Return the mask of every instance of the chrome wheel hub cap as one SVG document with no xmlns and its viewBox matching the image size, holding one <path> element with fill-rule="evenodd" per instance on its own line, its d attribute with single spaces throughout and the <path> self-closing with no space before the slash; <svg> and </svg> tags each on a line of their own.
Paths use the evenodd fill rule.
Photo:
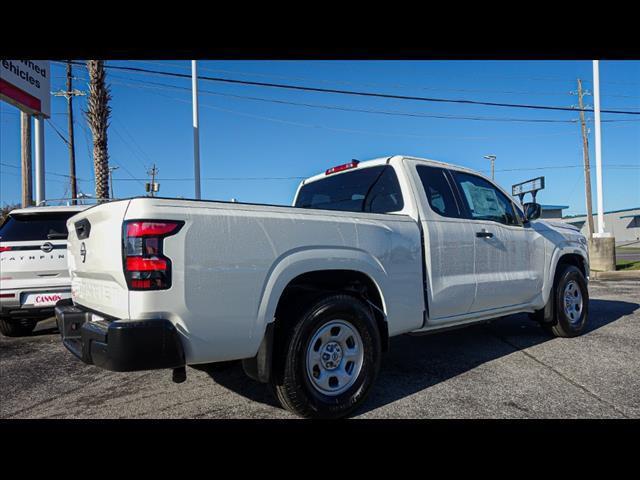
<svg viewBox="0 0 640 480">
<path fill-rule="evenodd" d="M 358 378 L 363 362 L 363 342 L 356 328 L 346 321 L 340 320 L 334 320 L 319 328 L 313 336 L 307 348 L 306 359 L 306 372 L 311 385 L 320 393 L 331 396 L 339 395 L 352 386 Z"/>
<path fill-rule="evenodd" d="M 566 316 L 573 325 L 579 322 L 581 317 L 583 306 L 583 297 L 577 282 L 572 280 L 565 285 L 564 292 L 564 312 Z"/>
</svg>

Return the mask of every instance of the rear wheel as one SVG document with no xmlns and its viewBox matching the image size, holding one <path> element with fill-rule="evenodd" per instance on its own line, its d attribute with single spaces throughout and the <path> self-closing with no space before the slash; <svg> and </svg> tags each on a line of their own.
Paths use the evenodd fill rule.
<svg viewBox="0 0 640 480">
<path fill-rule="evenodd" d="M 25 336 L 31 334 L 35 328 L 37 322 L 36 320 L 20 319 L 16 319 L 0 318 L 0 332 L 4 335 L 10 337 L 14 337 Z"/>
<path fill-rule="evenodd" d="M 298 317 L 298 321 L 290 330 L 282 347 L 282 371 L 275 377 L 273 386 L 277 397 L 285 408 L 304 417 L 313 418 L 339 418 L 347 416 L 363 403 L 379 372 L 381 357 L 381 340 L 374 317 L 369 307 L 355 297 L 339 294 L 321 299 Z"/>
</svg>

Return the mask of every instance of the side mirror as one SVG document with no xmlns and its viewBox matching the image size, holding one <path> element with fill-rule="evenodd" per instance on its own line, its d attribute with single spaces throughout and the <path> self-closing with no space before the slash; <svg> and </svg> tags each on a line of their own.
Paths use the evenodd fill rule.
<svg viewBox="0 0 640 480">
<path fill-rule="evenodd" d="M 525 218 L 525 221 L 529 221 L 534 220 L 539 218 L 541 214 L 541 205 L 537 203 L 533 202 L 531 203 L 525 203 L 523 206 Z"/>
</svg>

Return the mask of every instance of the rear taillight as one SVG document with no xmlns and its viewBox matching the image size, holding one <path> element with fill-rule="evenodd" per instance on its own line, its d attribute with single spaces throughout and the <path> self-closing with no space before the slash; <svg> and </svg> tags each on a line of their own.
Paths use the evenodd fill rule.
<svg viewBox="0 0 640 480">
<path fill-rule="evenodd" d="M 12 247 L 8 246 L 0 246 L 0 252 L 11 251 L 12 249 Z"/>
<path fill-rule="evenodd" d="M 134 220 L 124 222 L 123 229 L 123 255 L 124 271 L 128 286 L 130 290 L 158 290 L 171 288 L 171 260 L 163 254 L 163 239 L 177 233 L 184 223 L 180 221 Z"/>
</svg>

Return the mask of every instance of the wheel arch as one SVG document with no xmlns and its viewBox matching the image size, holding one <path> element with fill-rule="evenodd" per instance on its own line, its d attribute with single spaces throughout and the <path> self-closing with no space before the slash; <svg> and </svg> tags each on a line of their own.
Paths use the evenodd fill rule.
<svg viewBox="0 0 640 480">
<path fill-rule="evenodd" d="M 292 253 L 282 258 L 272 269 L 263 290 L 253 334 L 260 344 L 255 357 L 247 359 L 245 371 L 253 378 L 265 382 L 271 377 L 271 363 L 276 321 L 289 300 L 301 292 L 305 292 L 301 301 L 305 301 L 308 297 L 340 292 L 348 293 L 364 300 L 371 308 L 383 341 L 383 350 L 388 348 L 388 327 L 386 314 L 387 310 L 384 292 L 387 279 L 387 273 L 379 262 L 372 256 L 364 251 L 353 249 L 309 249 Z M 256 361 L 262 361 L 262 368 L 256 368 Z"/>
<path fill-rule="evenodd" d="M 588 279 L 589 273 L 589 267 L 588 256 L 580 250 L 579 250 L 572 247 L 570 248 L 557 249 L 554 253 L 551 264 L 552 268 L 550 268 L 549 273 L 544 291 L 544 303 L 547 302 L 552 291 L 558 269 L 562 265 L 572 265 L 576 267 L 581 271 L 585 278 L 585 280 Z"/>
<path fill-rule="evenodd" d="M 266 325 L 274 321 L 277 308 L 285 289 L 297 278 L 306 275 L 322 276 L 324 272 L 354 272 L 367 280 L 374 287 L 380 302 L 380 307 L 383 312 L 387 311 L 384 293 L 388 276 L 386 271 L 379 261 L 370 254 L 362 250 L 347 248 L 311 248 L 293 252 L 282 256 L 271 268 L 266 280 L 262 291 L 257 314 L 255 333 L 260 334 Z"/>
</svg>

